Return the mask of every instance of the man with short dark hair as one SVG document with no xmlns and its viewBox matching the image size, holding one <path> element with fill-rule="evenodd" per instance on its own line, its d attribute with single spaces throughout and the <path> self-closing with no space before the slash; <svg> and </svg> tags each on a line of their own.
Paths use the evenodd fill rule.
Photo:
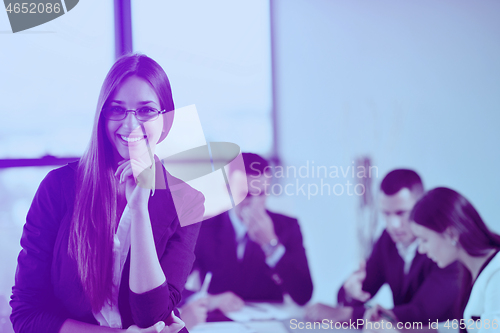
<svg viewBox="0 0 500 333">
<path fill-rule="evenodd" d="M 199 271 L 202 282 L 207 272 L 212 272 L 212 278 L 208 292 L 208 311 L 218 309 L 225 313 L 240 309 L 245 301 L 282 301 L 285 293 L 289 294 L 296 303 L 302 305 L 308 302 L 311 297 L 313 287 L 300 229 L 297 219 L 266 210 L 266 200 L 271 179 L 268 162 L 259 155 L 243 152 L 244 170 L 230 170 L 229 174 L 230 182 L 247 181 L 248 194 L 244 200 L 233 209 L 203 222 L 195 250 L 196 258 L 194 269 Z M 247 186 L 235 186 L 230 189 L 243 188 Z"/>
<path fill-rule="evenodd" d="M 424 326 L 430 321 L 453 319 L 458 316 L 458 309 L 455 305 L 459 292 L 461 267 L 456 263 L 442 270 L 426 256 L 417 252 L 418 243 L 410 228 L 409 216 L 414 205 L 424 193 L 422 181 L 415 171 L 406 169 L 397 169 L 388 173 L 381 183 L 380 203 L 379 208 L 386 221 L 386 228 L 376 243 L 366 264 L 362 263 L 359 269 L 348 278 L 338 293 L 338 302 L 342 307 L 332 307 L 321 304 L 310 306 L 307 311 L 308 317 L 313 320 L 331 319 L 338 321 L 356 320 L 363 318 L 365 311 L 364 303 L 376 294 L 383 284 L 387 283 L 392 290 L 394 305 L 393 311 L 385 311 L 387 316 L 397 321 L 408 322 L 422 322 Z"/>
</svg>

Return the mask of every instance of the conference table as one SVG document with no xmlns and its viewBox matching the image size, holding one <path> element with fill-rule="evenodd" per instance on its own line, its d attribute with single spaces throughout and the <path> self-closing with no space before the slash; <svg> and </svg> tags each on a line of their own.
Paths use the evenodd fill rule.
<svg viewBox="0 0 500 333">
<path fill-rule="evenodd" d="M 361 330 L 350 328 L 341 328 L 340 324 L 328 323 L 326 321 L 322 323 L 316 323 L 308 321 L 305 317 L 305 308 L 297 305 L 290 299 L 285 299 L 284 303 L 246 303 L 244 307 L 241 311 L 224 314 L 229 318 L 221 319 L 225 321 L 208 322 L 200 324 L 189 330 L 192 333 L 285 333 L 308 332 L 318 332 L 339 331 L 361 332 Z"/>
</svg>

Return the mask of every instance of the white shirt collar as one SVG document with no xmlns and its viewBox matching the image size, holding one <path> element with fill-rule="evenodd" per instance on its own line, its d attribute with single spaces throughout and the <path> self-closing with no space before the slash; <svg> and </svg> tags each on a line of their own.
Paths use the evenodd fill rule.
<svg viewBox="0 0 500 333">
<path fill-rule="evenodd" d="M 396 247 L 398 251 L 399 255 L 400 255 L 404 262 L 404 273 L 408 275 L 412 262 L 416 255 L 419 243 L 417 238 L 411 244 L 405 247 L 402 243 L 396 243 Z"/>
<path fill-rule="evenodd" d="M 241 240 L 245 235 L 247 233 L 247 229 L 246 227 L 236 214 L 235 209 L 232 209 L 228 211 L 229 217 L 234 229 L 237 241 Z"/>
</svg>

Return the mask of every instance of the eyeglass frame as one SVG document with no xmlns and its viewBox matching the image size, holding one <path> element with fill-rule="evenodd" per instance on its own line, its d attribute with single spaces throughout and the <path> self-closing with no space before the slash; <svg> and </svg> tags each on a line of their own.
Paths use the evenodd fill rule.
<svg viewBox="0 0 500 333">
<path fill-rule="evenodd" d="M 136 112 L 140 109 L 147 107 L 148 106 L 144 106 L 134 110 L 135 109 L 127 109 L 120 106 L 108 106 L 104 107 L 101 109 L 101 113 L 105 119 L 113 121 L 118 121 L 123 120 L 127 118 L 129 112 L 133 113 L 137 121 L 142 122 L 154 121 L 154 120 L 158 119 L 159 115 L 167 113 L 172 111 L 174 110 L 167 111 L 166 109 L 162 110 L 157 110 L 156 108 L 150 107 L 148 108 L 155 110 L 157 113 L 156 117 L 148 120 L 141 120 L 137 117 L 137 113 Z M 120 119 L 111 119 L 105 116 L 106 113 L 105 110 L 110 108 L 115 107 L 116 107 L 124 109 L 124 117 Z"/>
</svg>

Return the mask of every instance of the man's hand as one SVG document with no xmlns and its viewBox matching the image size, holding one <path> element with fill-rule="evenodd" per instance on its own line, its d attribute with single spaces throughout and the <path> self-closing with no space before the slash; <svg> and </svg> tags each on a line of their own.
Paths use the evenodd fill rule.
<svg viewBox="0 0 500 333">
<path fill-rule="evenodd" d="M 264 206 L 257 203 L 258 204 L 253 204 L 243 208 L 241 212 L 242 221 L 247 228 L 248 235 L 250 239 L 258 244 L 262 247 L 270 243 L 273 239 L 277 239 L 274 229 L 273 223 L 271 219 L 265 210 Z M 252 198 L 253 201 L 264 200 L 259 197 L 255 197 L 257 198 Z"/>
<path fill-rule="evenodd" d="M 203 297 L 195 300 L 184 305 L 181 309 L 181 315 L 186 325 L 187 329 L 190 329 L 200 323 L 206 322 L 207 317 L 208 305 L 208 297 Z"/>
<path fill-rule="evenodd" d="M 352 307 L 333 307 L 320 303 L 315 303 L 317 304 L 310 305 L 306 307 L 306 319 L 313 321 L 321 321 L 325 319 L 333 320 L 335 322 L 339 322 L 348 321 L 352 316 L 353 311 Z"/>
<path fill-rule="evenodd" d="M 366 262 L 362 261 L 358 270 L 353 273 L 347 280 L 344 284 L 344 289 L 348 297 L 364 302 L 365 302 L 372 297 L 369 293 L 362 290 L 362 284 L 366 277 Z"/>
<path fill-rule="evenodd" d="M 208 311 L 212 311 L 216 309 L 220 309 L 224 313 L 236 311 L 240 310 L 244 305 L 244 301 L 238 296 L 230 291 L 228 291 L 223 293 L 215 295 L 208 295 Z"/>
<path fill-rule="evenodd" d="M 395 328 L 398 321 L 395 315 L 392 311 L 384 308 L 377 304 L 375 306 L 365 311 L 364 317 L 365 327 L 363 328 L 363 332 L 368 333 L 395 333 L 400 332 Z M 369 321 L 372 323 L 369 325 L 365 324 Z M 378 329 L 373 328 L 376 326 Z M 374 324 L 378 322 L 378 324 Z"/>
<path fill-rule="evenodd" d="M 381 306 L 377 304 L 375 306 L 370 308 L 366 310 L 364 316 L 365 322 L 370 321 L 374 322 L 383 320 L 386 322 L 390 322 L 394 325 L 399 321 L 393 312 L 393 311 L 386 309 Z"/>
</svg>

